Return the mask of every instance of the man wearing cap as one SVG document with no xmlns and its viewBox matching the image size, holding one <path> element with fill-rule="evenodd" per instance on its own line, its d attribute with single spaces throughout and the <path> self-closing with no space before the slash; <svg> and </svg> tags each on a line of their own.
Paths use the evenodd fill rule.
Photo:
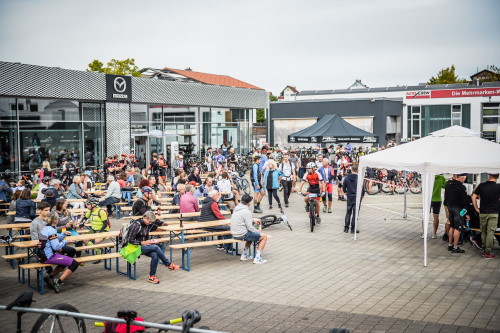
<svg viewBox="0 0 500 333">
<path fill-rule="evenodd" d="M 500 201 L 500 186 L 497 182 L 500 174 L 489 174 L 488 181 L 485 182 L 478 185 L 472 196 L 472 201 L 475 209 L 479 214 L 480 220 L 481 236 L 482 244 L 484 251 L 482 254 L 485 258 L 490 259 L 495 258 L 495 255 L 491 254 L 491 252 L 494 242 L 494 235 L 498 222 Z M 480 199 L 480 208 L 478 208 L 477 200 Z"/>
<path fill-rule="evenodd" d="M 460 229 L 462 229 L 464 225 L 463 217 L 466 213 L 467 197 L 466 187 L 462 184 L 466 180 L 467 174 L 459 174 L 452 180 L 445 185 L 445 201 L 448 207 L 450 224 L 449 235 L 449 242 L 448 251 L 455 253 L 462 253 L 466 252 L 458 247 L 458 243 L 460 236 Z M 468 214 L 465 218 L 469 219 Z"/>
</svg>

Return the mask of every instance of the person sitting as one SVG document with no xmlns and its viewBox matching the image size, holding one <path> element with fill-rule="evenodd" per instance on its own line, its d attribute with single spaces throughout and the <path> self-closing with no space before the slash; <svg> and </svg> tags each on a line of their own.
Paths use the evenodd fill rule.
<svg viewBox="0 0 500 333">
<path fill-rule="evenodd" d="M 16 223 L 31 222 L 36 216 L 36 207 L 35 203 L 31 198 L 31 191 L 28 189 L 24 189 L 21 193 L 20 198 L 16 202 L 16 212 L 14 222 Z"/>
<path fill-rule="evenodd" d="M 10 202 L 12 194 L 14 193 L 10 187 L 7 183 L 5 177 L 4 177 L 0 179 L 0 202 Z"/>
<path fill-rule="evenodd" d="M 89 221 L 91 225 L 91 233 L 100 233 L 109 231 L 110 224 L 109 223 L 108 215 L 105 210 L 99 207 L 99 202 L 97 198 L 91 196 L 85 203 L 88 210 L 85 214 L 85 219 Z M 97 239 L 90 242 L 89 243 L 97 244 L 101 243 L 102 239 Z M 97 254 L 101 254 L 101 249 L 96 249 Z M 92 263 L 97 264 L 101 262 L 101 260 L 97 260 Z"/>
<path fill-rule="evenodd" d="M 164 178 L 160 176 L 158 179 L 158 191 L 161 192 L 166 192 L 168 190 L 165 182 L 165 178 Z"/>
<path fill-rule="evenodd" d="M 140 191 L 142 192 L 142 196 L 136 201 L 134 203 L 132 207 L 132 214 L 133 216 L 137 216 L 145 214 L 147 211 L 151 211 L 152 210 L 151 203 L 155 203 L 154 204 L 159 206 L 160 204 L 157 202 L 153 200 L 153 190 L 148 186 L 144 186 Z"/>
<path fill-rule="evenodd" d="M 80 186 L 81 181 L 81 177 L 77 175 L 73 177 L 71 185 L 69 186 L 67 198 L 70 199 L 83 199 L 83 198 L 85 194 Z M 85 206 L 83 202 L 73 202 L 71 203 L 74 209 L 81 209 L 85 208 Z"/>
<path fill-rule="evenodd" d="M 246 241 L 244 250 L 239 260 L 249 260 L 253 259 L 249 253 L 252 242 L 259 241 L 255 257 L 253 261 L 254 264 L 263 264 L 268 261 L 262 258 L 262 253 L 267 241 L 267 235 L 259 231 L 253 226 L 252 215 L 249 209 L 252 199 L 251 195 L 245 194 L 242 197 L 241 203 L 237 205 L 231 218 L 231 228 L 230 226 L 231 233 L 235 239 L 240 239 Z M 260 224 L 260 220 L 255 220 L 256 223 Z"/>
<path fill-rule="evenodd" d="M 208 195 L 204 200 L 200 211 L 200 216 L 199 221 L 202 222 L 212 221 L 219 220 L 224 220 L 226 219 L 220 211 L 218 203 L 221 198 L 220 192 L 216 190 L 211 190 Z M 227 225 L 222 225 L 220 226 L 215 226 L 204 228 L 205 230 L 210 231 L 218 232 L 219 231 L 227 231 L 231 228 Z M 226 244 L 224 247 L 220 244 L 216 247 L 220 250 L 229 250 L 232 248 L 231 244 Z M 218 236 L 217 239 L 227 239 L 232 237 L 229 234 L 224 236 Z"/>
<path fill-rule="evenodd" d="M 9 204 L 9 212 L 14 211 L 15 213 L 16 209 L 16 205 L 17 199 L 19 199 L 21 195 L 22 191 L 16 191 L 13 196 L 12 199 L 12 200 Z M 9 217 L 8 215 L 8 219 L 7 223 L 14 223 L 15 219 L 15 215 L 10 215 Z"/>
<path fill-rule="evenodd" d="M 202 181 L 200 176 L 199 173 L 199 169 L 198 167 L 194 167 L 192 172 L 189 176 L 188 178 L 188 182 L 192 182 L 192 181 L 196 182 L 196 185 L 201 185 Z"/>
<path fill-rule="evenodd" d="M 47 242 L 44 251 L 45 256 L 47 259 L 42 263 L 57 265 L 57 267 L 44 279 L 48 287 L 58 293 L 63 283 L 79 266 L 75 259 L 72 258 L 71 253 L 73 256 L 77 253 L 75 249 L 66 245 L 68 243 L 64 239 L 66 236 L 71 234 L 68 230 L 58 235 L 57 233 L 56 226 L 58 222 L 58 214 L 52 211 L 47 217 L 47 225 L 42 230 L 40 239 L 45 239 Z M 62 274 L 58 279 L 57 275 L 63 270 Z M 70 255 L 64 255 L 63 253 L 68 254 Z"/>
<path fill-rule="evenodd" d="M 200 186 L 199 190 L 202 197 L 206 197 L 208 196 L 210 191 L 215 190 L 219 191 L 217 186 L 213 184 L 213 177 L 209 176 L 207 176 L 207 177 L 204 184 Z"/>
<path fill-rule="evenodd" d="M 179 206 L 180 204 L 181 197 L 186 193 L 186 185 L 182 183 L 181 183 L 177 185 L 177 191 L 174 195 L 172 201 L 172 205 L 175 206 Z M 170 213 L 179 213 L 179 209 L 173 209 L 168 212 Z"/>
<path fill-rule="evenodd" d="M 127 243 L 141 246 L 141 250 L 142 254 L 151 257 L 151 261 L 148 282 L 155 284 L 160 282 L 156 276 L 156 272 L 159 260 L 170 270 L 179 270 L 179 265 L 176 265 L 168 260 L 160 247 L 156 244 L 154 239 L 150 240 L 149 237 L 149 232 L 156 230 L 157 226 L 153 221 L 156 221 L 156 217 L 154 213 L 148 210 L 143 216 L 131 225 L 129 229 Z"/>
<path fill-rule="evenodd" d="M 45 198 L 40 201 L 42 202 L 46 202 L 50 204 L 51 210 L 55 205 L 57 200 L 55 197 L 55 193 L 54 189 L 50 189 L 50 188 L 45 191 Z"/>
<path fill-rule="evenodd" d="M 59 220 L 56 229 L 58 233 L 65 232 L 63 231 L 69 230 L 71 233 L 71 235 L 80 235 L 76 230 L 77 227 L 71 217 L 71 213 L 67 210 L 68 202 L 64 199 L 57 199 L 53 212 L 58 213 Z M 83 245 L 83 241 L 76 241 L 74 245 L 78 247 Z M 78 251 L 80 252 L 76 252 L 76 257 L 80 257 L 82 252 Z M 72 258 L 75 255 L 71 255 Z"/>
<path fill-rule="evenodd" d="M 184 194 L 180 197 L 180 201 L 179 204 L 180 208 L 179 210 L 181 214 L 184 213 L 188 213 L 199 212 L 200 210 L 198 203 L 198 201 L 194 196 L 194 191 L 195 189 L 193 185 L 187 184 L 189 185 L 185 185 L 185 194 Z M 188 221 L 197 221 L 199 217 L 195 216 L 184 218 L 183 219 L 183 220 Z"/>
<path fill-rule="evenodd" d="M 49 215 L 51 211 L 51 208 L 49 203 L 43 201 L 39 203 L 38 204 L 39 216 L 36 217 L 30 224 L 30 235 L 32 240 L 39 240 L 41 236 L 41 233 L 43 229 L 46 225 L 46 219 Z"/>
<path fill-rule="evenodd" d="M 109 184 L 108 187 L 106 195 L 103 197 L 99 203 L 100 208 L 101 207 L 105 206 L 107 207 L 108 215 L 112 215 L 112 205 L 117 203 L 120 202 L 121 198 L 121 193 L 120 186 L 113 176 L 109 175 L 107 178 L 107 184 Z"/>
<path fill-rule="evenodd" d="M 223 196 L 223 200 L 227 202 L 228 201 L 233 201 L 235 206 L 238 204 L 239 200 L 239 194 L 237 190 L 233 191 L 231 183 L 227 172 L 222 172 L 221 177 L 221 179 L 217 182 L 217 186 L 219 190 Z"/>
</svg>

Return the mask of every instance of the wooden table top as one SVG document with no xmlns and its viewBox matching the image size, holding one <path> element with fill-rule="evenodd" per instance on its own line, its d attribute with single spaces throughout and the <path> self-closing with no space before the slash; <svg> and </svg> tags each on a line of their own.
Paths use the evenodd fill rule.
<svg viewBox="0 0 500 333">
<path fill-rule="evenodd" d="M 113 232 L 93 233 L 86 234 L 71 236 L 66 236 L 65 239 L 68 243 L 70 242 L 83 241 L 87 241 L 95 239 L 104 239 L 116 237 L 119 235 L 120 231 L 111 231 Z M 31 240 L 27 241 L 17 242 L 10 243 L 14 246 L 22 248 L 29 248 L 37 246 L 39 240 Z"/>
<path fill-rule="evenodd" d="M 0 226 L 0 230 L 5 230 L 17 228 L 28 228 L 30 227 L 30 223 L 13 223 L 11 224 L 1 224 Z"/>
<path fill-rule="evenodd" d="M 202 228 L 218 226 L 224 225 L 228 225 L 232 224 L 230 219 L 226 219 L 224 220 L 219 220 L 204 222 L 184 222 L 182 227 L 178 224 L 174 224 L 166 226 L 162 226 L 158 227 L 159 230 L 170 231 L 177 231 L 193 229 L 198 229 Z"/>
</svg>

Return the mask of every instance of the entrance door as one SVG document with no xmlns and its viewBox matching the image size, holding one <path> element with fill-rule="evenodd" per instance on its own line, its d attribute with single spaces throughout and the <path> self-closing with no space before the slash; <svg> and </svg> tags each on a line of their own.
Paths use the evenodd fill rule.
<svg viewBox="0 0 500 333">
<path fill-rule="evenodd" d="M 146 167 L 146 165 L 149 165 L 149 160 L 150 156 L 148 146 L 148 137 L 146 136 L 135 136 L 134 139 L 134 153 L 139 163 L 140 168 L 142 169 Z"/>
</svg>

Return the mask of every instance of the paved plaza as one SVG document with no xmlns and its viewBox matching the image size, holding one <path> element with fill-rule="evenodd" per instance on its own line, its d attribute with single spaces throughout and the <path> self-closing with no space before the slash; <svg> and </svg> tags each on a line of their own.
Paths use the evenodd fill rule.
<svg viewBox="0 0 500 333">
<path fill-rule="evenodd" d="M 264 265 L 255 265 L 212 248 L 200 248 L 193 252 L 191 272 L 158 270 L 159 285 L 148 284 L 147 277 L 150 259 L 142 255 L 138 262 L 138 281 L 132 281 L 89 263 L 79 268 L 63 287 L 60 295 L 50 291 L 44 295 L 35 294 L 34 307 L 44 307 L 63 302 L 72 304 L 82 312 L 113 317 L 119 309 L 135 310 L 147 320 L 160 322 L 180 315 L 185 309 L 198 309 L 202 314 L 202 324 L 214 329 L 229 332 L 326 332 L 333 327 L 345 327 L 354 332 L 473 332 L 500 331 L 500 259 L 487 260 L 480 257 L 479 252 L 468 243 L 463 246 L 465 254 L 449 254 L 446 243 L 439 239 L 429 239 L 428 267 L 423 266 L 423 241 L 420 237 L 420 195 L 408 195 L 408 219 L 402 219 L 403 196 L 390 196 L 382 193 L 364 198 L 360 219 L 360 234 L 355 242 L 352 235 L 343 232 L 345 203 L 335 200 L 333 214 L 322 214 L 323 222 L 312 234 L 308 229 L 307 215 L 304 210 L 303 197 L 292 193 L 290 208 L 285 209 L 293 228 L 293 233 L 283 225 L 272 226 L 265 230 L 272 236 L 262 256 L 270 262 Z M 0 263 L 0 303 L 5 304 L 27 287 L 17 282 L 17 273 L 4 262 Z M 2 332 L 15 332 L 15 313 L 0 312 Z M 33 315 L 25 315 L 26 330 L 37 318 Z M 267 204 L 263 204 L 264 214 L 278 213 L 277 208 L 269 212 Z M 118 229 L 123 220 L 113 220 L 113 229 Z M 174 261 L 180 263 L 180 252 L 174 252 Z M 500 257 L 499 247 L 496 243 L 494 253 Z M 90 332 L 98 332 L 102 330 L 91 327 Z"/>
</svg>

